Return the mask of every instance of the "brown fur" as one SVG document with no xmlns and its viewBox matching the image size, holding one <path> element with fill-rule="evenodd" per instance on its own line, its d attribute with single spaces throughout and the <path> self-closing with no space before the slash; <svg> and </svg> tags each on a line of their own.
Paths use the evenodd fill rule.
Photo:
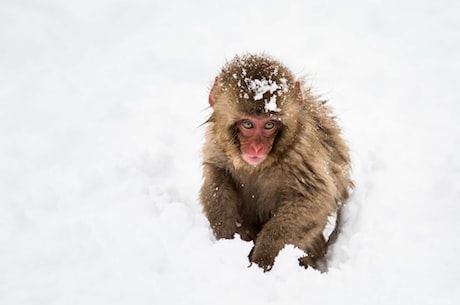
<svg viewBox="0 0 460 305">
<path fill-rule="evenodd" d="M 301 264 L 317 267 L 318 260 L 325 255 L 327 243 L 322 234 L 330 215 L 336 212 L 349 196 L 349 192 L 353 185 L 349 177 L 350 161 L 347 147 L 340 136 L 340 130 L 326 105 L 311 94 L 311 90 L 302 85 L 286 67 L 270 57 L 261 55 L 245 55 L 234 59 L 225 65 L 218 76 L 210 93 L 209 101 L 214 110 L 208 122 L 207 137 L 203 150 L 203 172 L 204 180 L 200 196 L 203 207 L 216 238 L 231 238 L 238 232 L 244 240 L 252 240 L 256 243 L 250 254 L 250 260 L 266 270 L 271 268 L 278 253 L 287 244 L 291 244 L 305 251 L 307 255 L 300 260 Z M 257 166 L 250 165 L 242 159 L 235 124 L 243 115 L 268 116 L 281 122 L 281 126 L 267 159 Z M 253 80 L 265 80 L 265 84 L 279 84 L 273 89 L 258 97 Z M 278 109 L 267 109 L 266 105 L 275 95 Z"/>
</svg>

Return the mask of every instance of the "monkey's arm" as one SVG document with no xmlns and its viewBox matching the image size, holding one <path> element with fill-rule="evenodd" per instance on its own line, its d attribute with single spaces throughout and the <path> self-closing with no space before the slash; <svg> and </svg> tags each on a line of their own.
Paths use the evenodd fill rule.
<svg viewBox="0 0 460 305">
<path fill-rule="evenodd" d="M 204 207 L 204 211 L 209 221 L 214 234 L 217 239 L 225 238 L 229 239 L 233 238 L 237 230 L 237 225 L 238 211 L 237 209 L 238 197 L 231 179 L 224 169 L 220 169 L 210 164 L 204 164 L 203 172 L 204 180 L 200 194 L 201 201 Z"/>
<path fill-rule="evenodd" d="M 327 221 L 327 215 L 321 207 L 313 202 L 305 202 L 305 200 L 299 200 L 284 204 L 272 218 L 264 225 L 255 242 L 255 245 L 250 255 L 250 261 L 256 263 L 265 270 L 270 270 L 278 253 L 288 244 L 293 245 L 306 252 L 307 256 L 300 261 L 316 268 L 316 260 L 324 255 L 326 243 L 322 234 Z"/>
</svg>

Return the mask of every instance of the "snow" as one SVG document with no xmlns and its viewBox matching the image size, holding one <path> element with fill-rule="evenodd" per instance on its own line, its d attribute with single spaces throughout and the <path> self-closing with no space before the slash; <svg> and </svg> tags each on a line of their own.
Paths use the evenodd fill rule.
<svg viewBox="0 0 460 305">
<path fill-rule="evenodd" d="M 431 1 L 261 1 L 126 1 L 85 0 L 70 2 L 51 0 L 37 2 L 5 0 L 0 6 L 0 304 L 367 304 L 460 304 L 460 262 L 460 228 L 458 222 L 460 195 L 460 102 L 458 92 L 460 61 L 460 4 L 455 0 Z M 329 272 L 324 274 L 297 266 L 298 249 L 288 245 L 280 254 L 273 269 L 266 274 L 246 260 L 252 245 L 239 239 L 215 241 L 197 199 L 201 181 L 201 147 L 204 131 L 202 124 L 209 115 L 207 96 L 211 83 L 225 60 L 246 52 L 265 52 L 292 68 L 298 76 L 305 75 L 317 93 L 330 100 L 352 151 L 355 191 L 345 210 L 345 228 L 331 254 Z"/>
<path fill-rule="evenodd" d="M 248 91 L 252 93 L 253 99 L 255 101 L 263 100 L 265 104 L 264 107 L 265 112 L 280 112 L 281 110 L 277 104 L 277 96 L 281 97 L 283 103 L 287 97 L 282 95 L 288 91 L 287 79 L 281 76 L 279 85 L 276 80 L 278 78 L 279 66 L 275 65 L 267 80 L 265 77 L 261 79 L 258 78 L 246 77 L 247 73 L 246 69 L 242 67 L 241 76 L 233 72 L 232 77 L 237 81 L 237 85 L 240 89 L 239 96 L 240 98 L 249 99 Z M 238 58 L 238 62 L 242 65 L 247 65 L 246 58 L 243 56 Z M 270 99 L 264 98 L 264 96 L 268 91 L 270 94 Z M 243 87 L 242 79 L 245 84 Z M 276 92 L 276 96 L 272 94 Z"/>
<path fill-rule="evenodd" d="M 271 79 L 255 79 L 245 78 L 244 80 L 248 85 L 248 89 L 254 92 L 254 101 L 257 101 L 263 99 L 264 94 L 268 92 L 271 94 L 279 90 L 283 90 L 278 92 L 286 92 L 287 88 L 285 84 L 284 85 L 279 85 Z M 277 96 L 272 94 L 269 100 L 265 102 L 264 110 L 267 112 L 271 111 L 276 112 L 281 111 L 277 104 Z"/>
<path fill-rule="evenodd" d="M 265 104 L 264 108 L 265 112 L 271 112 L 269 111 L 276 112 L 280 112 L 281 110 L 282 109 L 278 108 L 277 102 L 277 98 L 276 95 L 272 95 L 268 103 Z"/>
<path fill-rule="evenodd" d="M 255 92 L 254 100 L 256 101 L 262 99 L 264 94 L 267 92 L 273 93 L 279 89 L 281 89 L 281 86 L 277 84 L 277 83 L 270 79 L 252 79 L 246 78 L 244 82 L 248 83 L 248 88 L 253 91 Z"/>
</svg>

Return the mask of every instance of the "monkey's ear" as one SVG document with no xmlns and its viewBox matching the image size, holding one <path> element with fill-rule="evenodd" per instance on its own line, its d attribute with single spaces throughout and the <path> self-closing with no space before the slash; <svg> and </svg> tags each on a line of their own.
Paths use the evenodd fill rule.
<svg viewBox="0 0 460 305">
<path fill-rule="evenodd" d="M 298 81 L 296 81 L 295 84 L 295 89 L 297 97 L 297 101 L 299 105 L 302 105 L 303 103 L 303 99 L 301 87 L 301 83 Z"/>
<path fill-rule="evenodd" d="M 215 96 L 218 84 L 219 79 L 216 77 L 213 85 L 211 89 L 209 94 L 208 101 L 212 108 L 215 102 Z"/>
</svg>

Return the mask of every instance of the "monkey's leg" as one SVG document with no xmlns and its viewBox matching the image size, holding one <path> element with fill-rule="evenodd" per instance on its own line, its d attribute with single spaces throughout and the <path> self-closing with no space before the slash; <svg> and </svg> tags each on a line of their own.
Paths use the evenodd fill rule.
<svg viewBox="0 0 460 305">
<path fill-rule="evenodd" d="M 247 241 L 252 241 L 256 239 L 257 235 L 257 234 L 260 230 L 260 227 L 252 224 L 250 224 L 246 221 L 244 221 L 238 223 L 237 233 L 240 234 L 241 239 Z"/>
<path fill-rule="evenodd" d="M 205 164 L 203 170 L 204 181 L 200 193 L 201 201 L 203 205 L 205 213 L 209 221 L 214 234 L 217 239 L 225 238 L 229 239 L 233 238 L 237 230 L 237 225 L 238 213 L 237 209 L 238 203 L 238 197 L 231 179 L 225 171 L 208 164 Z"/>
<path fill-rule="evenodd" d="M 327 272 L 327 265 L 325 261 L 322 261 L 322 259 L 326 253 L 327 248 L 327 244 L 325 239 L 322 234 L 317 236 L 310 249 L 304 249 L 307 255 L 299 258 L 299 264 L 306 268 L 310 266 L 323 272 Z"/>
</svg>

